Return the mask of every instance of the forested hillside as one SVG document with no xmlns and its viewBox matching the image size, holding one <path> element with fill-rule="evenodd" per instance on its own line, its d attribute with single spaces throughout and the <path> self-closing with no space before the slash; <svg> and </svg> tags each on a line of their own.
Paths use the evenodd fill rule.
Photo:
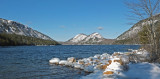
<svg viewBox="0 0 160 79">
<path fill-rule="evenodd" d="M 10 46 L 25 45 L 58 45 L 59 43 L 53 40 L 54 41 L 50 40 L 46 40 L 38 38 L 26 36 L 21 35 L 11 34 L 1 33 L 0 36 L 0 46 Z"/>
</svg>

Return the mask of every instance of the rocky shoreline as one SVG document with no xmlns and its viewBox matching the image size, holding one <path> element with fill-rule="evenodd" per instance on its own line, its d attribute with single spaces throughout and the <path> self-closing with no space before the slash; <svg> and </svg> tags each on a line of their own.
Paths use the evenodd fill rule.
<svg viewBox="0 0 160 79">
<path fill-rule="evenodd" d="M 128 65 L 132 63 L 139 63 L 144 62 L 149 59 L 149 54 L 146 50 L 142 49 L 136 50 L 129 49 L 130 52 L 115 52 L 111 55 L 107 53 L 101 54 L 103 55 L 98 54 L 92 57 L 80 59 L 78 60 L 77 61 L 75 57 L 70 57 L 66 59 L 68 60 L 61 60 L 58 58 L 53 58 L 50 60 L 49 61 L 50 64 L 54 64 L 66 66 L 79 69 L 84 70 L 84 71 L 92 74 L 92 77 L 104 79 L 106 78 L 115 79 L 119 77 L 121 77 L 123 76 L 123 72 L 127 71 L 129 70 L 129 66 Z M 87 79 L 84 77 L 82 77 L 82 79 Z"/>
</svg>

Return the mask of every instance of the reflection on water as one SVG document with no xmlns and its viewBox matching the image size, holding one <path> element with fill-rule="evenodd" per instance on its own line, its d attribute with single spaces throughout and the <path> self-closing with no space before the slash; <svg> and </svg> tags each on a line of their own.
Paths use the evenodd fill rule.
<svg viewBox="0 0 160 79">
<path fill-rule="evenodd" d="M 108 53 L 112 54 L 114 52 L 125 52 L 129 50 L 127 49 L 137 49 L 140 47 L 136 45 L 60 45 L 58 46 L 24 46 L 6 47 L 0 47 L 0 78 L 3 79 L 18 79 L 16 78 L 25 79 L 67 79 L 79 79 L 80 77 L 89 74 L 77 69 L 75 69 L 67 67 L 54 65 L 51 65 L 47 62 L 52 58 L 57 57 L 61 59 L 66 59 L 69 57 L 75 57 L 78 59 L 93 56 L 96 54 Z"/>
</svg>

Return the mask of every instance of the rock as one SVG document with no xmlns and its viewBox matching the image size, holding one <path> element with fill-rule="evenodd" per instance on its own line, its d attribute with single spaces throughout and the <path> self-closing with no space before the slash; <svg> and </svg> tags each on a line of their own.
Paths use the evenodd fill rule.
<svg viewBox="0 0 160 79">
<path fill-rule="evenodd" d="M 67 59 L 67 61 L 72 63 L 77 61 L 76 60 L 74 57 L 71 57 Z"/>
<path fill-rule="evenodd" d="M 103 75 L 113 75 L 115 73 L 110 69 L 106 69 L 103 73 Z"/>
<path fill-rule="evenodd" d="M 78 64 L 84 65 L 84 61 L 82 60 L 78 60 Z"/>
<path fill-rule="evenodd" d="M 54 64 L 59 64 L 60 60 L 59 58 L 51 58 L 53 59 L 49 60 L 49 63 Z"/>
<path fill-rule="evenodd" d="M 104 65 L 102 65 L 101 69 L 105 70 L 107 67 L 108 66 L 110 65 L 108 64 Z"/>
<path fill-rule="evenodd" d="M 102 69 L 102 65 L 97 65 L 93 68 L 96 69 Z"/>
<path fill-rule="evenodd" d="M 107 71 L 102 73 L 105 75 L 111 75 L 115 73 L 112 71 Z"/>
<path fill-rule="evenodd" d="M 108 67 L 107 65 L 107 69 L 109 69 L 119 71 L 123 70 L 123 66 L 121 66 L 121 64 L 117 62 L 112 62 Z"/>
<path fill-rule="evenodd" d="M 98 54 L 93 57 L 99 59 L 100 59 L 100 56 L 102 56 Z"/>
<path fill-rule="evenodd" d="M 73 65 L 74 64 L 70 62 L 66 62 L 65 65 L 68 66 L 72 67 Z"/>
<path fill-rule="evenodd" d="M 88 61 L 93 61 L 94 58 L 92 57 L 87 58 Z"/>
<path fill-rule="evenodd" d="M 87 66 L 91 65 L 91 63 L 86 63 L 85 66 Z"/>
<path fill-rule="evenodd" d="M 121 54 L 117 52 L 116 51 L 113 55 L 113 56 L 117 56 Z"/>
<path fill-rule="evenodd" d="M 74 68 L 80 69 L 84 69 L 83 65 L 79 64 L 74 64 Z"/>
<path fill-rule="evenodd" d="M 102 60 L 105 60 L 107 58 L 105 57 L 101 57 Z"/>
<path fill-rule="evenodd" d="M 123 55 L 121 58 L 121 59 L 124 65 L 125 64 L 129 64 L 129 56 Z"/>
<path fill-rule="evenodd" d="M 68 62 L 66 60 L 62 60 L 58 63 L 61 65 L 64 65 Z"/>
<path fill-rule="evenodd" d="M 97 63 L 101 61 L 97 60 L 95 60 L 96 63 L 97 61 Z"/>
<path fill-rule="evenodd" d="M 122 60 L 114 60 L 114 62 L 117 62 L 121 64 L 122 66 L 123 64 Z"/>
<path fill-rule="evenodd" d="M 112 60 L 107 61 L 109 62 L 110 65 L 112 62 Z"/>
</svg>

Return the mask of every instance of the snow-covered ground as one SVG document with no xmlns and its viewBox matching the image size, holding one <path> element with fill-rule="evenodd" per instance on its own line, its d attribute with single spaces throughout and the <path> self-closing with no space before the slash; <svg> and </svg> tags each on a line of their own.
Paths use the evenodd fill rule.
<svg viewBox="0 0 160 79">
<path fill-rule="evenodd" d="M 123 76 L 122 74 L 121 79 L 125 79 L 123 78 L 128 79 L 160 79 L 160 66 L 159 68 L 156 64 L 144 62 L 144 63 L 130 64 L 129 65 L 129 70 L 125 72 L 123 72 Z"/>
<path fill-rule="evenodd" d="M 128 71 L 125 71 L 120 74 L 115 76 L 110 76 L 112 77 L 108 76 L 109 77 L 101 75 L 104 73 L 101 71 L 95 71 L 95 72 L 90 74 L 86 76 L 82 76 L 81 79 L 160 79 L 160 67 L 159 67 L 155 64 L 151 63 L 153 64 L 145 62 L 144 63 L 130 64 L 128 65 L 129 67 Z"/>
<path fill-rule="evenodd" d="M 105 53 L 101 55 L 99 55 L 99 54 L 92 57 L 86 58 L 81 59 L 77 60 L 73 57 L 71 57 L 66 60 L 61 60 L 57 58 L 52 58 L 49 62 L 53 64 L 57 64 L 61 65 L 68 66 L 75 68 L 81 69 L 87 72 L 91 72 L 92 73 L 86 76 L 82 76 L 81 79 L 160 79 L 160 69 L 159 64 L 155 64 L 146 62 L 144 61 L 149 58 L 149 54 L 146 50 L 142 49 L 139 50 L 132 50 L 132 52 L 116 52 L 111 55 Z"/>
</svg>

